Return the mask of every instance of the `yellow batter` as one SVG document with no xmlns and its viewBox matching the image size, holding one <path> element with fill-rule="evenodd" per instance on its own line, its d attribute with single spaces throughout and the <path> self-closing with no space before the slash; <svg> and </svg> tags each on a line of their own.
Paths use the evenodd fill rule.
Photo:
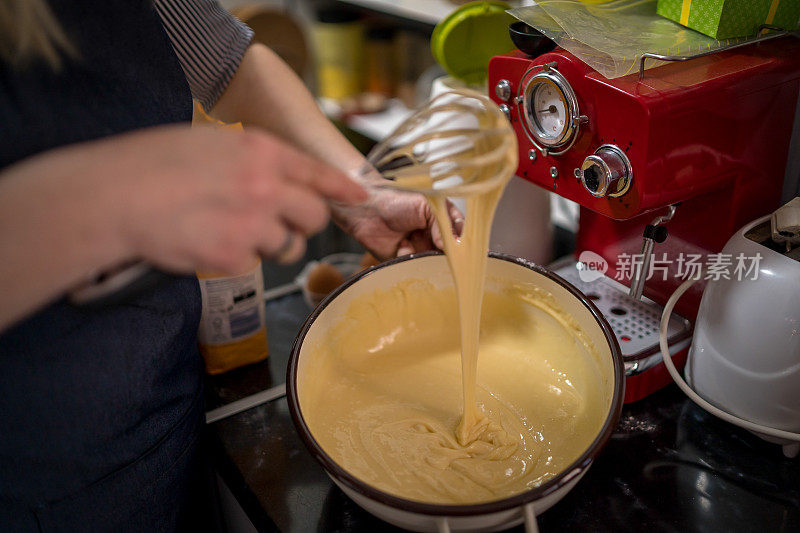
<svg viewBox="0 0 800 533">
<path fill-rule="evenodd" d="M 304 367 L 298 388 L 304 417 L 316 441 L 336 462 L 358 478 L 389 493 L 415 500 L 437 503 L 472 503 L 504 498 L 540 484 L 570 465 L 590 444 L 601 427 L 608 405 L 594 348 L 580 337 L 578 325 L 553 306 L 550 296 L 531 286 L 512 286 L 499 292 L 487 292 L 484 299 L 475 400 L 477 415 L 482 422 L 475 439 L 465 445 L 456 436 L 463 412 L 458 314 L 454 289 L 437 289 L 425 280 L 413 280 L 357 298 L 321 342 L 307 348 L 312 356 Z"/>
<path fill-rule="evenodd" d="M 575 323 L 552 305 L 550 296 L 533 287 L 507 287 L 504 291 L 483 293 L 491 222 L 503 188 L 516 166 L 517 149 L 514 134 L 502 115 L 489 109 L 478 117 L 483 131 L 504 131 L 478 140 L 473 150 L 451 157 L 454 161 L 493 151 L 500 156 L 470 170 L 472 180 L 481 190 L 467 198 L 466 222 L 460 240 L 453 237 L 443 196 L 428 195 L 444 237 L 444 247 L 456 288 L 443 291 L 420 279 L 357 298 L 323 341 L 312 348 L 315 363 L 305 368 L 299 390 L 303 413 L 315 439 L 335 461 L 362 481 L 399 496 L 431 503 L 472 503 L 504 498 L 540 484 L 563 470 L 589 446 L 602 424 L 607 407 L 593 350 Z M 403 180 L 419 188 L 431 187 L 431 176 L 406 173 Z"/>
</svg>

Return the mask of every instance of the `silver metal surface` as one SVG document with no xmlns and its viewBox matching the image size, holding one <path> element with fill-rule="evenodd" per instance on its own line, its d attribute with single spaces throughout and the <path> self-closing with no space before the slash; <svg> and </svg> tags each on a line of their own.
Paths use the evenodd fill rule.
<svg viewBox="0 0 800 533">
<path fill-rule="evenodd" d="M 639 81 L 643 80 L 645 72 L 645 63 L 647 59 L 652 59 L 671 62 L 681 62 L 735 49 L 756 43 L 763 42 L 788 35 L 800 36 L 800 32 L 791 32 L 775 26 L 765 24 L 760 26 L 755 36 L 749 39 L 726 46 L 690 55 L 679 56 L 675 56 L 646 52 L 640 57 L 639 74 Z M 765 30 L 771 30 L 779 32 L 761 37 L 761 34 Z"/>
<path fill-rule="evenodd" d="M 537 151 L 534 149 L 530 149 L 528 152 L 528 157 L 531 162 L 535 162 L 537 158 Z"/>
<path fill-rule="evenodd" d="M 509 149 L 516 150 L 517 139 L 507 117 L 492 99 L 473 91 L 453 90 L 435 96 L 404 120 L 370 150 L 365 163 L 359 171 L 360 177 L 375 176 L 375 169 L 385 179 L 374 182 L 375 186 L 438 196 L 464 197 L 506 179 L 516 170 L 517 162 L 506 157 Z M 476 168 L 491 169 L 491 173 L 475 172 Z"/>
<path fill-rule="evenodd" d="M 511 97 L 511 86 L 508 80 L 502 79 L 498 81 L 495 87 L 495 93 L 497 97 L 504 101 L 508 101 Z"/>
<path fill-rule="evenodd" d="M 630 361 L 624 362 L 625 373 L 626 377 L 632 377 L 642 373 L 662 363 L 663 359 L 660 352 L 649 356 Z M 692 339 L 689 337 L 669 345 L 669 354 L 673 357 L 681 351 L 689 347 Z"/>
<path fill-rule="evenodd" d="M 514 100 L 523 130 L 531 143 L 543 154 L 556 156 L 565 153 L 573 146 L 579 134 L 580 126 L 588 121 L 588 117 L 580 114 L 580 110 L 576 94 L 567 80 L 557 69 L 557 62 L 552 62 L 547 64 L 531 66 L 523 75 L 520 81 L 517 96 Z M 531 101 L 534 94 L 542 84 L 548 84 L 556 88 L 563 100 L 565 107 L 566 123 L 560 135 L 550 136 L 541 131 L 532 119 L 534 111 L 531 107 Z"/>
<path fill-rule="evenodd" d="M 659 350 L 659 333 L 661 314 L 664 308 L 646 297 L 639 300 L 633 299 L 627 294 L 628 288 L 614 279 L 604 276 L 594 281 L 585 282 L 580 277 L 575 259 L 554 266 L 554 271 L 589 297 L 609 323 L 619 343 L 625 361 L 626 375 L 633 375 L 644 371 L 662 362 Z M 687 346 L 691 339 L 691 323 L 674 312 L 669 322 L 668 333 L 670 351 L 673 355 Z"/>
<path fill-rule="evenodd" d="M 644 237 L 640 253 L 642 260 L 635 265 L 635 271 L 631 283 L 629 294 L 633 299 L 640 299 L 643 294 L 643 290 L 648 270 L 649 270 L 650 261 L 655 243 L 653 239 Z"/>
<path fill-rule="evenodd" d="M 641 299 L 643 292 L 644 284 L 648 273 L 655 241 L 650 238 L 644 237 L 641 252 L 642 256 L 642 260 L 635 264 L 635 269 L 629 293 L 630 296 L 635 299 Z M 652 226 L 660 226 L 670 221 L 673 217 L 676 211 L 676 205 L 670 205 L 666 214 L 655 218 L 651 223 Z"/>
<path fill-rule="evenodd" d="M 553 179 L 554 178 L 558 177 L 558 169 L 554 166 L 553 165 L 550 169 L 550 175 Z"/>
<path fill-rule="evenodd" d="M 296 281 L 292 281 L 292 282 L 269 289 L 264 291 L 263 297 L 263 301 L 267 301 L 285 296 L 301 290 L 301 285 Z"/>
<path fill-rule="evenodd" d="M 615 145 L 609 144 L 604 144 L 597 149 L 594 154 L 587 157 L 584 161 L 580 169 L 576 169 L 575 175 L 580 179 L 585 189 L 595 197 L 618 197 L 623 195 L 628 191 L 633 179 L 633 168 L 625 153 Z M 597 183 L 586 183 L 590 179 L 597 179 Z"/>
<path fill-rule="evenodd" d="M 501 104 L 500 103 L 499 108 L 503 113 L 510 122 L 511 120 L 511 114 L 509 106 L 505 104 Z"/>
<path fill-rule="evenodd" d="M 667 207 L 667 213 L 663 215 L 656 217 L 651 223 L 651 225 L 658 226 L 662 225 L 670 221 L 674 216 L 676 212 L 677 206 L 675 205 L 671 205 Z"/>
<path fill-rule="evenodd" d="M 285 383 L 271 388 L 241 399 L 230 403 L 210 411 L 206 412 L 206 424 L 211 424 L 226 418 L 257 406 L 282 397 L 286 395 L 286 388 Z"/>
<path fill-rule="evenodd" d="M 82 305 L 104 298 L 120 291 L 148 273 L 152 269 L 149 265 L 143 262 L 137 262 L 110 273 L 101 279 L 85 283 L 71 291 L 68 297 L 73 304 Z"/>
</svg>

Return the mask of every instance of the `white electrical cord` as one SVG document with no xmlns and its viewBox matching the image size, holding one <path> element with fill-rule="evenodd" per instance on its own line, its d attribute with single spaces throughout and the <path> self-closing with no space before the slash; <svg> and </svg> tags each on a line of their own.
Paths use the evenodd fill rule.
<svg viewBox="0 0 800 533">
<path fill-rule="evenodd" d="M 796 433 L 764 426 L 738 417 L 714 406 L 697 394 L 682 378 L 674 364 L 670 355 L 667 340 L 667 334 L 669 322 L 674 306 L 679 299 L 697 280 L 690 279 L 684 282 L 676 289 L 667 302 L 662 313 L 659 338 L 661 354 L 667 369 L 678 387 L 697 405 L 711 414 L 721 419 L 744 429 L 772 437 L 794 441 L 800 441 L 800 433 Z"/>
</svg>

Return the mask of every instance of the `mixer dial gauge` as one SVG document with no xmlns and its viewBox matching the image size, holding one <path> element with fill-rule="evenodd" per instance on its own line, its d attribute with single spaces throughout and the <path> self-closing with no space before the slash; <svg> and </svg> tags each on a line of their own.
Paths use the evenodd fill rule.
<svg viewBox="0 0 800 533">
<path fill-rule="evenodd" d="M 533 144 L 545 154 L 558 155 L 569 149 L 575 141 L 581 123 L 587 121 L 586 117 L 580 115 L 578 104 L 574 91 L 564 76 L 554 68 L 546 65 L 544 70 L 536 72 L 532 68 L 524 75 L 520 85 L 521 91 L 517 103 L 522 105 L 522 112 L 524 131 Z"/>
<path fill-rule="evenodd" d="M 566 115 L 566 110 L 567 106 L 563 94 L 558 89 L 551 85 L 543 83 L 538 83 L 531 97 L 532 101 L 529 107 L 532 112 L 532 121 L 539 136 L 550 139 L 560 138 L 563 135 L 567 120 Z"/>
</svg>

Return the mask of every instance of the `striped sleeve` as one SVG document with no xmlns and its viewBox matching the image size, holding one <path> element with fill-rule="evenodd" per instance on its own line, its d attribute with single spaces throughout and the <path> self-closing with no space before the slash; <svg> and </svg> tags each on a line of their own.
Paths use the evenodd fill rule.
<svg viewBox="0 0 800 533">
<path fill-rule="evenodd" d="M 216 0 L 155 0 L 155 6 L 187 78 L 193 97 L 199 101 L 206 110 L 210 110 L 224 91 L 236 71 L 253 35 L 252 30 L 221 7 Z"/>
</svg>

